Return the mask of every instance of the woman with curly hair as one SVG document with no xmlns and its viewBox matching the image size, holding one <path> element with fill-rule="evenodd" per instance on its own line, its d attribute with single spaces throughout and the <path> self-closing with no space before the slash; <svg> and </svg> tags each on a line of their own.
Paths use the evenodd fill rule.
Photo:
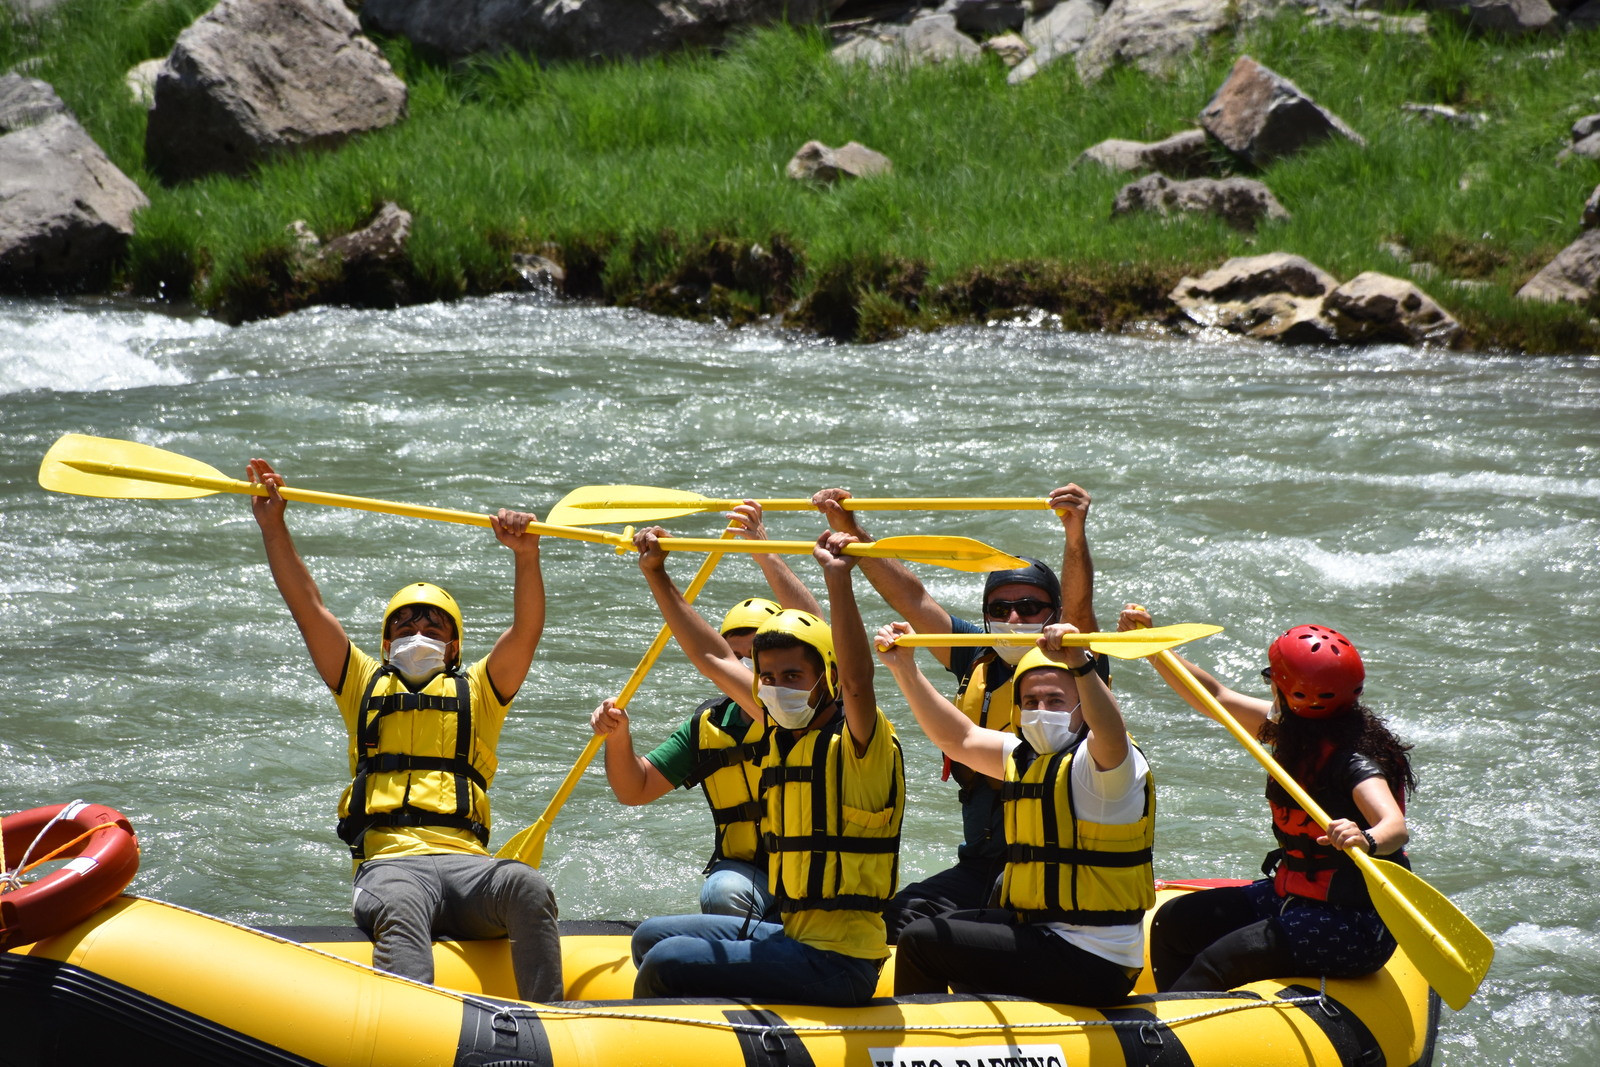
<svg viewBox="0 0 1600 1067">
<path fill-rule="evenodd" d="M 1275 780 L 1266 790 L 1278 846 L 1262 865 L 1265 878 L 1243 887 L 1224 887 L 1187 894 L 1160 908 L 1153 920 L 1149 955 L 1158 991 L 1228 990 L 1256 980 L 1301 975 L 1356 977 L 1381 968 L 1397 946 L 1369 898 L 1361 872 L 1345 853 L 1353 848 L 1409 868 L 1404 802 L 1416 785 L 1405 745 L 1359 699 L 1366 678 L 1359 652 L 1342 634 L 1323 626 L 1302 625 L 1286 631 L 1267 649 L 1270 666 L 1261 673 L 1274 692 L 1271 701 L 1240 694 L 1186 661 L 1185 666 L 1228 713 L 1263 744 L 1327 814 L 1330 821 L 1325 834 Z M 1132 604 L 1120 615 L 1119 630 L 1152 625 L 1149 613 Z M 1196 710 L 1211 713 L 1164 669 L 1161 674 Z"/>
</svg>

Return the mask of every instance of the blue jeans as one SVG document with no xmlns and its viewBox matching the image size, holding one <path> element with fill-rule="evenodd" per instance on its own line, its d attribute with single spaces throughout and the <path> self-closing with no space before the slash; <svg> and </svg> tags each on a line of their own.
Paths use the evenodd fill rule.
<svg viewBox="0 0 1600 1067">
<path fill-rule="evenodd" d="M 639 925 L 632 938 L 632 952 L 638 971 L 634 993 L 637 998 L 684 997 L 731 997 L 777 1003 L 858 1006 L 873 998 L 882 961 L 862 959 L 812 947 L 785 935 L 781 924 L 717 915 L 688 915 L 652 918 Z"/>
<path fill-rule="evenodd" d="M 722 915 L 777 921 L 778 915 L 776 904 L 768 889 L 766 869 L 745 861 L 730 859 L 719 859 L 712 865 L 702 886 L 699 899 L 701 914 Z"/>
</svg>

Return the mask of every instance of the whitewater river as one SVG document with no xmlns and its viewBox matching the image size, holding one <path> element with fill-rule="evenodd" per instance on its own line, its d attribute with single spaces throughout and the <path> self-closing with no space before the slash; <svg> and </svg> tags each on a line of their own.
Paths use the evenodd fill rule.
<svg viewBox="0 0 1600 1067">
<path fill-rule="evenodd" d="M 1065 334 L 1043 324 L 960 329 L 868 347 L 841 347 L 763 329 L 736 331 L 518 296 L 378 313 L 323 309 L 236 328 L 132 305 L 0 302 L 0 682 L 0 807 L 7 811 L 82 797 L 120 808 L 140 831 L 144 858 L 133 891 L 258 924 L 348 923 L 348 862 L 331 829 L 346 762 L 342 728 L 269 578 L 245 497 L 125 502 L 45 493 L 35 482 L 41 456 L 66 431 L 136 440 L 205 461 L 238 478 L 250 456 L 267 457 L 301 487 L 482 512 L 505 505 L 543 511 L 580 484 L 639 483 L 723 496 L 802 496 L 830 484 L 877 496 L 1041 495 L 1071 479 L 1089 488 L 1101 622 L 1130 599 L 1152 607 L 1159 622 L 1217 622 L 1228 629 L 1187 651 L 1251 693 L 1267 642 L 1291 624 L 1322 621 L 1353 637 L 1369 667 L 1368 699 L 1413 744 L 1421 787 L 1410 808 L 1416 869 L 1486 930 L 1499 952 L 1479 995 L 1442 1021 L 1439 1063 L 1590 1065 L 1600 1053 L 1600 785 L 1596 779 L 1597 650 L 1600 646 L 1600 357 L 1511 358 L 1381 349 L 1278 350 L 1227 338 L 1175 341 Z M 500 746 L 495 842 L 537 817 L 586 741 L 589 709 L 622 684 L 659 624 L 633 559 L 589 543 L 545 541 L 550 625 Z M 436 579 L 454 590 L 467 612 L 467 656 L 478 657 L 508 620 L 509 555 L 485 529 L 298 504 L 289 519 L 327 601 L 358 642 L 374 647 L 381 604 L 404 581 Z M 1140 663 L 1116 671 L 1125 711 L 1160 776 L 1157 876 L 1250 876 L 1269 844 L 1260 770 L 1223 730 L 1189 711 Z M 690 911 L 711 833 L 701 799 L 679 793 L 641 810 L 618 806 L 595 765 L 555 821 L 544 860 L 567 919 Z M 953 789 L 882 671 L 879 698 L 906 738 L 910 800 L 901 870 L 909 878 L 946 866 L 959 836 Z M 1058 561 L 1060 528 L 1047 512 L 883 514 L 868 523 L 874 534 L 953 532 Z M 632 705 L 641 746 L 663 739 L 707 690 L 672 648 Z M 753 563 L 730 557 L 704 594 L 710 612 L 761 589 Z M 919 566 L 933 594 L 959 614 L 977 612 L 980 577 Z M 771 514 L 773 537 L 813 539 L 815 514 Z M 682 535 L 715 535 L 711 514 L 669 524 Z M 868 622 L 888 621 L 887 608 L 864 594 Z M 683 583 L 699 558 L 672 562 Z M 808 556 L 795 567 L 821 585 Z"/>
</svg>

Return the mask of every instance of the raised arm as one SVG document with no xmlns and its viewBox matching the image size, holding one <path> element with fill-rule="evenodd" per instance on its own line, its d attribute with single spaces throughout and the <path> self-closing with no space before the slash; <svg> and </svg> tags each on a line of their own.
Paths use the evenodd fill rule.
<svg viewBox="0 0 1600 1067">
<path fill-rule="evenodd" d="M 1076 484 L 1072 483 L 1056 489 L 1050 494 L 1049 503 L 1061 521 L 1064 533 L 1064 546 L 1060 578 L 1062 589 L 1062 621 L 1072 624 L 1082 632 L 1097 632 L 1099 628 L 1093 605 L 1094 568 L 1086 534 L 1086 522 L 1091 500 L 1089 493 Z"/>
<path fill-rule="evenodd" d="M 303 638 L 315 669 L 328 687 L 336 691 L 343 677 L 350 641 L 341 623 L 324 604 L 319 589 L 294 544 L 285 520 L 286 502 L 277 490 L 286 482 L 264 459 L 251 459 L 247 466 L 248 481 L 268 486 L 268 496 L 251 496 L 252 513 L 261 531 L 266 556 L 273 579 Z"/>
<path fill-rule="evenodd" d="M 1262 730 L 1270 720 L 1272 712 L 1271 701 L 1244 695 L 1224 685 L 1207 671 L 1175 653 L 1172 655 L 1193 674 L 1197 682 L 1253 737 L 1259 739 Z M 1190 691 L 1175 674 L 1157 660 L 1150 660 L 1152 664 L 1165 681 L 1194 709 L 1210 717 L 1214 717 L 1210 708 Z M 1154 623 L 1149 611 L 1138 605 L 1128 603 L 1119 615 L 1118 630 L 1123 631 L 1149 627 Z"/>
<path fill-rule="evenodd" d="M 1098 769 L 1104 771 L 1120 767 L 1127 758 L 1131 744 L 1118 703 L 1097 671 L 1088 670 L 1073 676 L 1080 708 L 1087 731 L 1085 746 Z M 1047 625 L 1038 640 L 1038 646 L 1052 658 L 1060 661 L 1069 668 L 1081 669 L 1092 659 L 1086 648 L 1061 648 L 1061 637 L 1077 630 L 1070 624 Z"/>
<path fill-rule="evenodd" d="M 775 600 L 781 608 L 802 610 L 820 618 L 825 617 L 823 610 L 812 592 L 793 571 L 781 555 L 769 553 L 759 553 L 752 556 L 762 571 Z M 739 537 L 747 540 L 762 541 L 769 540 L 763 519 L 763 509 L 758 501 L 748 499 L 727 514 L 731 524 L 740 529 Z"/>
<path fill-rule="evenodd" d="M 511 550 L 514 557 L 513 622 L 498 638 L 489 655 L 486 666 L 489 678 L 498 695 L 508 702 L 522 686 L 537 649 L 545 623 L 546 605 L 540 558 L 539 535 L 527 531 L 528 523 L 538 521 L 534 514 L 501 509 L 490 521 L 497 539 Z"/>
<path fill-rule="evenodd" d="M 874 735 L 877 719 L 877 707 L 873 682 L 874 663 L 853 589 L 852 573 L 857 557 L 843 555 L 843 548 L 858 539 L 848 534 L 829 532 L 819 536 L 813 555 L 822 566 L 831 610 L 831 626 L 839 675 L 839 693 L 844 702 L 846 722 L 858 755 L 863 755 Z"/>
<path fill-rule="evenodd" d="M 874 642 L 879 658 L 889 670 L 923 731 L 934 745 L 950 758 L 992 778 L 1003 779 L 1007 734 L 979 727 L 938 691 L 917 666 L 913 649 L 896 644 L 897 638 L 915 632 L 908 622 L 895 622 L 880 629 Z"/>
<path fill-rule="evenodd" d="M 668 553 L 660 547 L 659 538 L 667 534 L 663 528 L 656 526 L 637 531 L 633 540 L 639 557 L 639 566 L 662 615 L 684 653 L 695 668 L 757 721 L 765 714 L 753 698 L 751 674 L 715 628 L 695 611 L 666 573 L 665 564 Z"/>
<path fill-rule="evenodd" d="M 627 712 L 611 698 L 607 698 L 591 714 L 591 726 L 595 734 L 605 737 L 605 770 L 608 782 L 619 801 L 625 805 L 634 806 L 647 804 L 664 795 L 672 789 L 672 785 L 650 761 L 636 754 L 633 746 Z"/>
<path fill-rule="evenodd" d="M 859 561 L 861 568 L 871 584 L 893 611 L 909 622 L 917 631 L 929 633 L 949 632 L 952 627 L 950 613 L 929 594 L 923 584 L 907 566 L 898 560 L 883 558 L 866 558 Z M 872 540 L 856 518 L 856 513 L 840 506 L 839 502 L 850 497 L 849 491 L 835 488 L 823 490 L 813 495 L 812 501 L 828 522 L 831 529 L 863 542 Z M 943 666 L 950 667 L 951 650 L 945 646 L 928 649 Z"/>
</svg>

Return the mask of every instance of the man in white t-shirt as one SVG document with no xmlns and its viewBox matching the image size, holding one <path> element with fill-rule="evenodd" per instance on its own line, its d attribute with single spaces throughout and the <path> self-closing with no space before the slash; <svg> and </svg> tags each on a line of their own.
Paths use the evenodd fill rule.
<svg viewBox="0 0 1600 1067">
<path fill-rule="evenodd" d="M 895 995 L 947 991 L 1019 995 L 1050 1002 L 1102 1006 L 1124 999 L 1143 967 L 1143 913 L 1155 903 L 1152 870 L 1154 790 L 1146 758 L 1131 742 L 1118 707 L 1086 648 L 1061 649 L 1061 637 L 1076 630 L 1066 623 L 1045 627 L 1037 646 L 1018 663 L 1013 681 L 1021 735 L 979 727 L 934 688 L 915 663 L 913 650 L 895 644 L 912 626 L 901 621 L 879 630 L 876 646 L 928 738 L 951 758 L 1002 781 L 1007 859 L 995 908 L 971 909 L 917 920 L 903 929 L 897 945 Z"/>
</svg>

